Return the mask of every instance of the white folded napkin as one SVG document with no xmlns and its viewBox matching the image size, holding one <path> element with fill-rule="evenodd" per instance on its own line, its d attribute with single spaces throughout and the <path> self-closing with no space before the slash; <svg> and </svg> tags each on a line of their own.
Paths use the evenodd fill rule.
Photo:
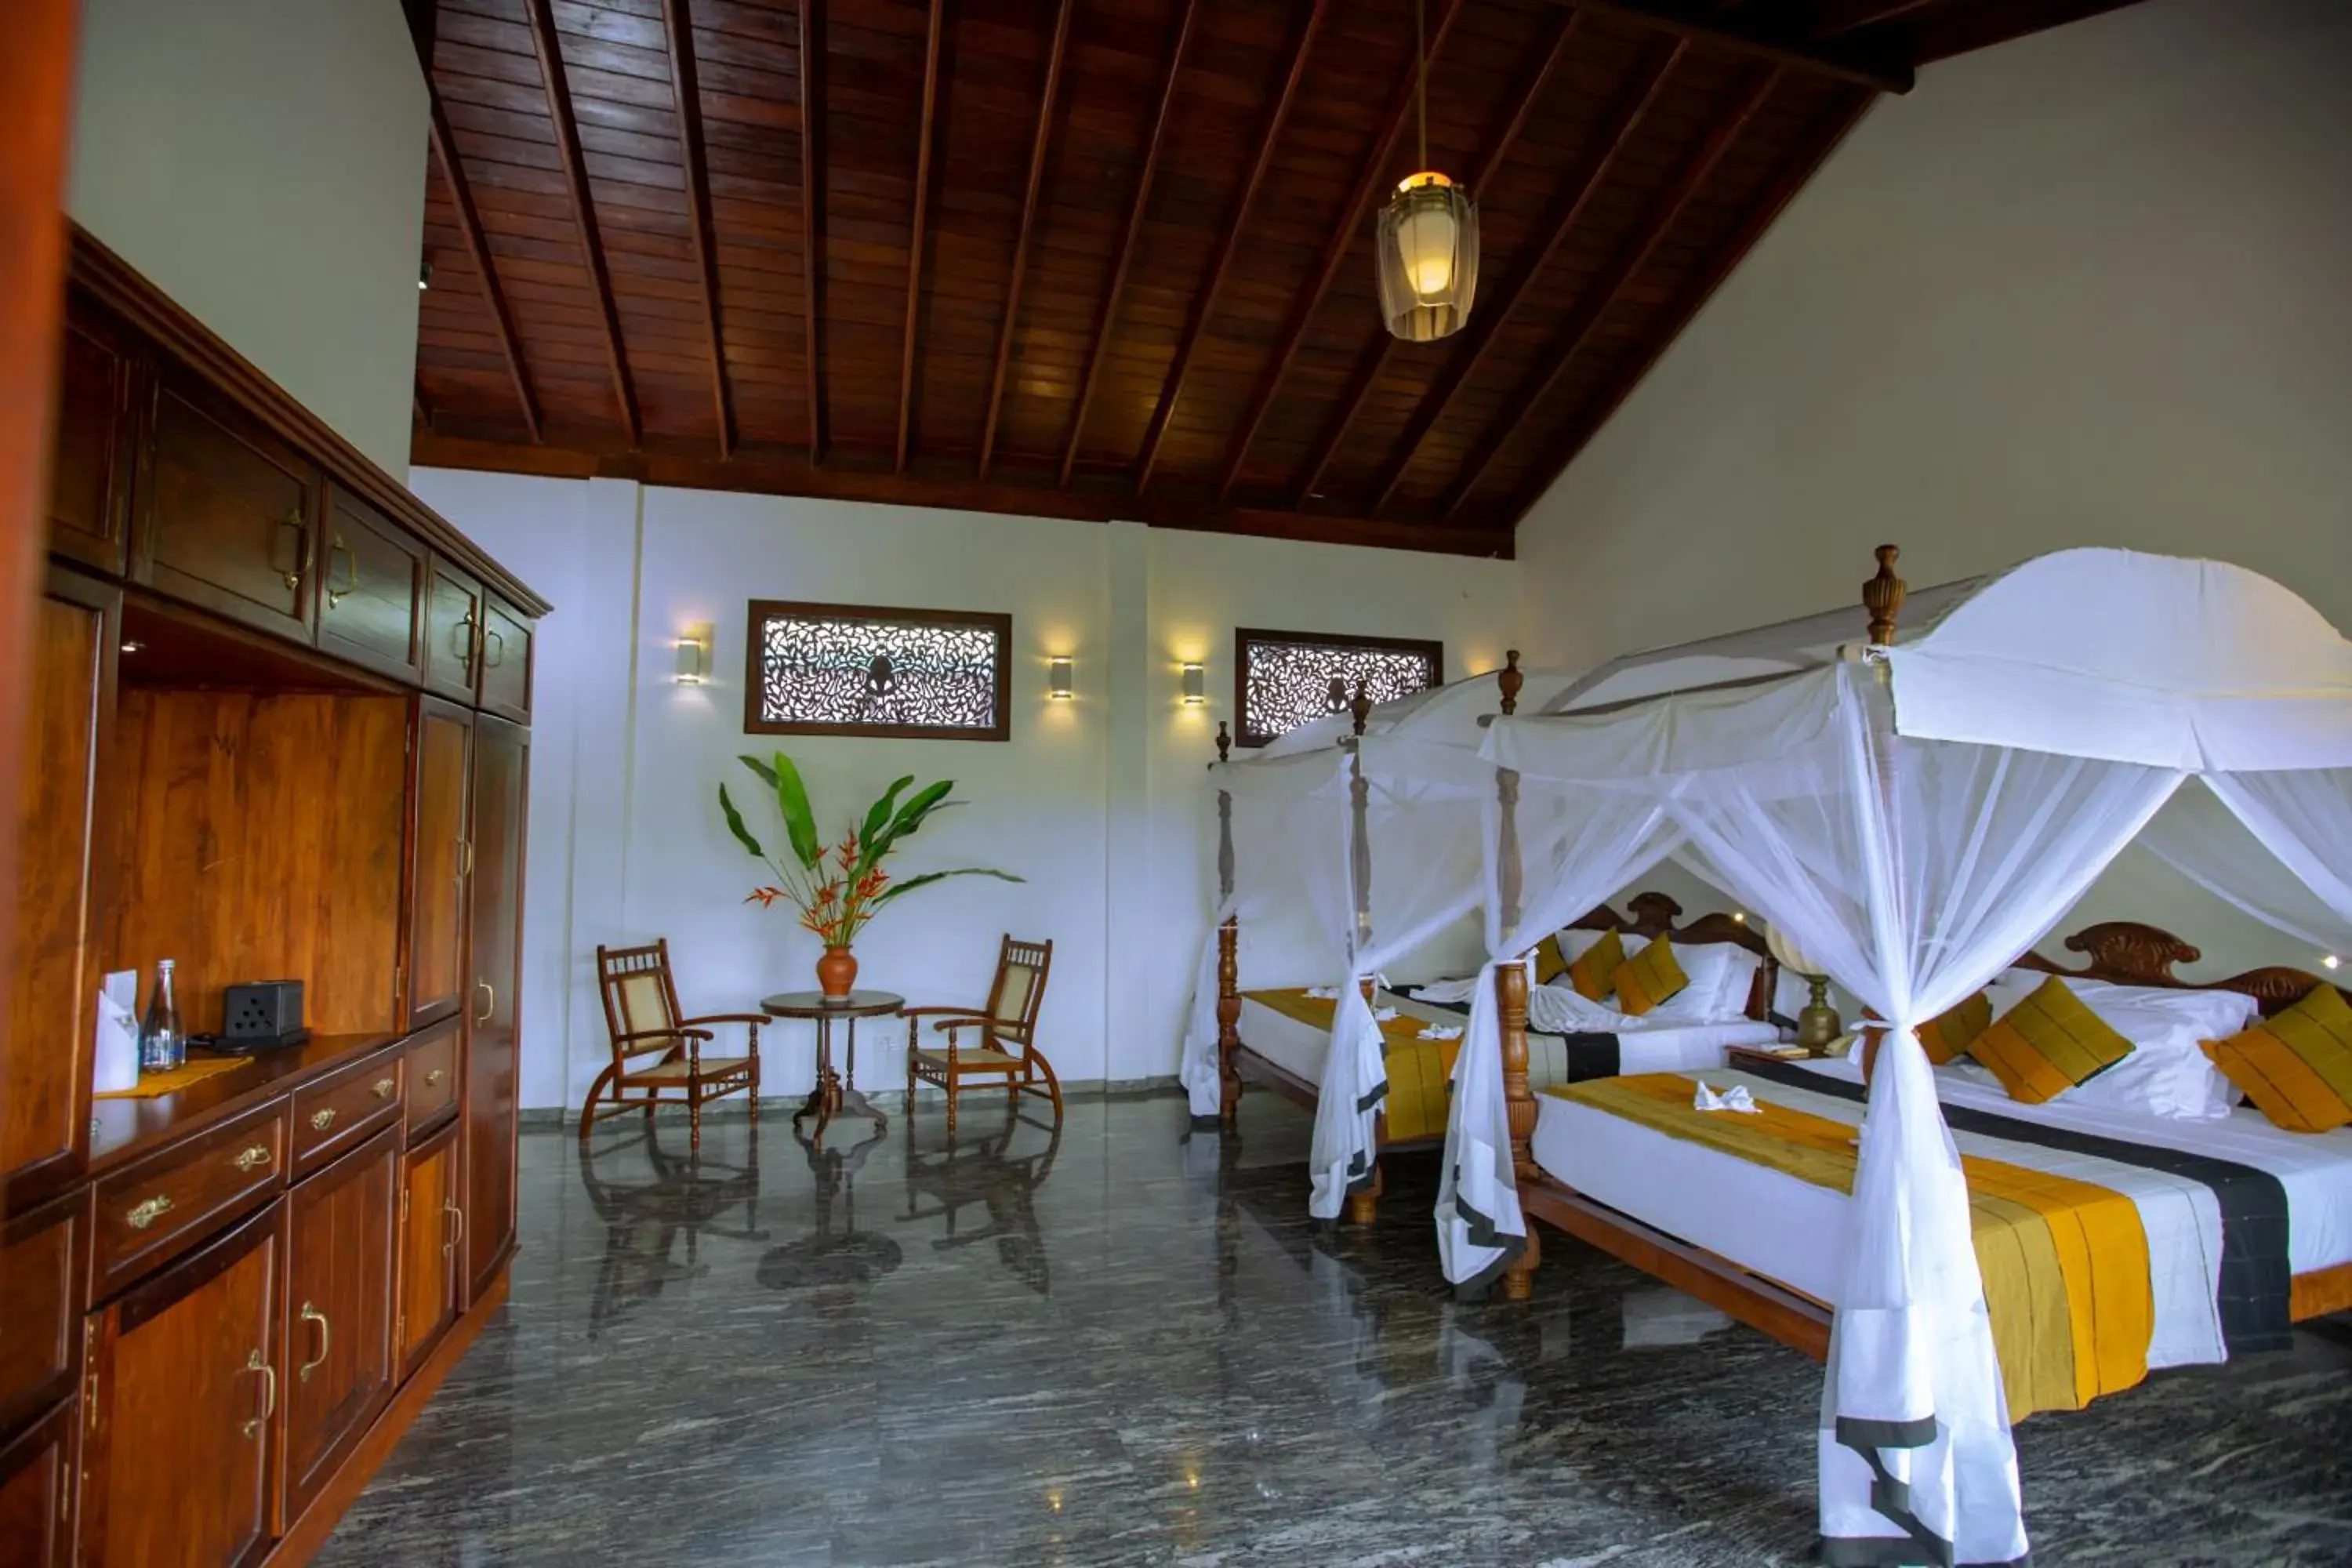
<svg viewBox="0 0 2352 1568">
<path fill-rule="evenodd" d="M 1727 1091 L 1718 1093 L 1702 1080 L 1697 1083 L 1694 1101 L 1694 1109 L 1702 1111 L 1726 1110 L 1749 1114 L 1760 1114 L 1760 1108 L 1754 1102 L 1751 1093 L 1745 1085 L 1734 1085 Z"/>
<path fill-rule="evenodd" d="M 1451 1026 L 1433 1023 L 1424 1027 L 1420 1033 L 1418 1037 L 1426 1040 L 1452 1040 L 1461 1038 L 1465 1031 L 1464 1026 Z"/>
</svg>

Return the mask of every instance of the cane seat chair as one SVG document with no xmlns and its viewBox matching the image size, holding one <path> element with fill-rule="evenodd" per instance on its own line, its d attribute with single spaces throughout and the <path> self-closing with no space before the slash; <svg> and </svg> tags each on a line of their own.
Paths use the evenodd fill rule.
<svg viewBox="0 0 2352 1568">
<path fill-rule="evenodd" d="M 1035 1045 L 1036 1022 L 1050 967 L 1053 942 L 1019 941 L 1007 934 L 1003 938 L 998 965 L 985 1008 L 928 1007 L 905 1010 L 909 1034 L 907 1110 L 911 1118 L 917 1084 L 923 1081 L 940 1087 L 947 1095 L 947 1131 L 956 1131 L 959 1095 L 968 1082 L 1003 1087 L 1013 1102 L 1026 1094 L 1050 1100 L 1056 1129 L 1062 1121 L 1063 1104 L 1056 1074 Z M 920 1021 L 928 1019 L 933 1032 L 946 1036 L 943 1049 L 920 1047 Z"/>
<path fill-rule="evenodd" d="M 757 1121 L 760 1079 L 758 1036 L 766 1016 L 757 1014 L 682 1016 L 665 938 L 646 946 L 596 949 L 597 973 L 613 1058 L 591 1086 L 579 1121 L 579 1139 L 586 1142 L 596 1121 L 642 1108 L 649 1124 L 659 1103 L 683 1103 L 689 1112 L 690 1147 L 698 1151 L 702 1105 L 723 1096 L 741 1091 L 749 1095 L 751 1120 Z M 747 1026 L 747 1056 L 707 1056 L 702 1048 L 716 1038 L 709 1026 L 740 1024 Z M 599 1111 L 598 1101 L 609 1092 L 613 1102 Z"/>
</svg>

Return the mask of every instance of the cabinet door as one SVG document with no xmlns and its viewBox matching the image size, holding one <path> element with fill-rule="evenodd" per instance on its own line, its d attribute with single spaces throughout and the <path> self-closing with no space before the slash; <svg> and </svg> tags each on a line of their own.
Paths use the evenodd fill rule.
<svg viewBox="0 0 2352 1568">
<path fill-rule="evenodd" d="M 396 1324 L 399 1382 L 414 1375 L 459 1313 L 459 1269 L 457 1257 L 462 1237 L 462 1191 L 458 1178 L 460 1125 L 454 1121 L 408 1152 L 403 1161 L 400 1229 L 399 1307 Z"/>
<path fill-rule="evenodd" d="M 483 592 L 471 577 L 436 558 L 431 564 L 428 592 L 425 679 L 429 688 L 451 698 L 467 702 L 474 701 L 483 643 Z"/>
<path fill-rule="evenodd" d="M 260 1559 L 271 1539 L 282 1363 L 278 1331 L 285 1204 L 281 1200 L 116 1300 L 92 1320 L 82 1500 L 83 1568 L 142 1568 L 200 1564 L 231 1568 Z"/>
<path fill-rule="evenodd" d="M 308 642 L 311 637 L 320 476 L 302 457 L 243 412 L 188 378 L 167 374 L 159 378 L 153 400 L 152 479 L 139 490 L 140 552 L 136 574 L 163 593 L 279 635 Z"/>
<path fill-rule="evenodd" d="M 394 1329 L 394 1253 L 401 1168 L 398 1128 L 387 1129 L 317 1175 L 299 1184 L 289 1197 L 289 1234 L 285 1340 L 291 1371 L 285 1390 L 284 1523 L 309 1506 L 389 1398 L 395 1383 Z"/>
<path fill-rule="evenodd" d="M 470 900 L 470 951 L 473 993 L 468 1001 L 465 1129 L 467 1300 L 474 1300 L 484 1290 L 499 1265 L 514 1232 L 519 967 L 529 731 L 487 716 L 477 722 L 473 801 L 475 862 Z"/>
<path fill-rule="evenodd" d="M 425 549 L 370 505 L 336 487 L 329 488 L 325 547 L 319 580 L 320 647 L 413 684 L 422 678 L 421 623 L 427 567 Z"/>
<path fill-rule="evenodd" d="M 71 1560 L 73 1480 L 80 1414 L 79 1402 L 69 1398 L 0 1450 L 0 1545 L 5 1548 L 5 1562 L 24 1568 L 65 1568 Z"/>
<path fill-rule="evenodd" d="M 128 335 L 94 306 L 78 296 L 71 302 L 61 350 L 58 410 L 48 514 L 48 549 L 118 575 L 124 570 L 135 447 L 132 437 L 139 369 Z"/>
<path fill-rule="evenodd" d="M 96 994 L 100 963 L 95 928 L 102 903 L 99 758 L 113 710 L 120 591 L 67 570 L 51 569 L 44 596 L 33 605 L 30 669 L 17 824 L 16 933 L 5 1033 L 0 1033 L 0 1075 L 7 1088 L 0 1101 L 0 1173 L 18 1210 L 58 1188 L 82 1170 L 87 1145 Z"/>
<path fill-rule="evenodd" d="M 412 1026 L 455 1013 L 468 984 L 464 952 L 465 889 L 468 870 L 467 818 L 469 767 L 473 739 L 473 716 L 465 710 L 431 699 L 418 700 L 412 786 L 411 928 L 409 944 L 409 1021 Z"/>
<path fill-rule="evenodd" d="M 533 628 L 529 621 L 494 598 L 486 600 L 479 702 L 484 710 L 521 722 L 529 722 Z"/>
<path fill-rule="evenodd" d="M 79 1368 L 85 1280 L 89 1271 L 88 1205 L 77 1193 L 0 1226 L 0 1431 L 72 1394 Z"/>
</svg>

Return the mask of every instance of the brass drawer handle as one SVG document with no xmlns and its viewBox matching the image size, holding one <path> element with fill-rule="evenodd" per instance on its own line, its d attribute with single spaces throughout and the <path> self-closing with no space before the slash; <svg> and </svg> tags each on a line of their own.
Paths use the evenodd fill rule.
<svg viewBox="0 0 2352 1568">
<path fill-rule="evenodd" d="M 331 1327 L 327 1315 L 319 1310 L 310 1302 L 305 1300 L 298 1315 L 301 1321 L 317 1323 L 319 1330 L 318 1353 L 315 1359 L 303 1363 L 298 1370 L 298 1379 L 307 1383 L 315 1370 L 324 1363 L 329 1355 L 331 1341 Z"/>
<path fill-rule="evenodd" d="M 477 980 L 477 992 L 486 996 L 482 1009 L 473 1020 L 478 1023 L 488 1023 L 495 1012 L 496 1001 L 495 989 L 488 982 Z"/>
<path fill-rule="evenodd" d="M 155 1194 L 135 1205 L 125 1216 L 127 1226 L 135 1230 L 144 1230 L 174 1206 L 172 1198 L 165 1194 Z"/>
<path fill-rule="evenodd" d="M 444 1212 L 457 1219 L 457 1234 L 444 1244 L 443 1249 L 446 1251 L 463 1243 L 466 1234 L 466 1216 L 463 1209 L 455 1204 L 444 1202 Z"/>
<path fill-rule="evenodd" d="M 264 1375 L 265 1406 L 258 1416 L 247 1420 L 243 1426 L 243 1436 L 254 1436 L 266 1424 L 275 1412 L 277 1405 L 277 1374 L 261 1350 L 257 1348 L 250 1352 L 245 1370 L 258 1372 Z"/>
<path fill-rule="evenodd" d="M 238 1171 L 247 1173 L 270 1164 L 272 1157 L 271 1151 L 267 1144 L 255 1144 L 245 1149 L 235 1157 L 233 1163 Z"/>
<path fill-rule="evenodd" d="M 396 1087 L 396 1080 L 393 1078 L 388 1077 L 378 1080 L 372 1086 L 372 1094 L 379 1100 L 390 1099 Z"/>
<path fill-rule="evenodd" d="M 298 590 L 310 564 L 310 541 L 307 520 L 301 506 L 296 505 L 278 525 L 280 530 L 293 530 L 295 534 L 295 551 L 292 567 L 280 573 L 281 577 L 289 592 Z"/>
<path fill-rule="evenodd" d="M 483 635 L 489 647 L 488 652 L 493 657 L 485 657 L 485 668 L 495 668 L 503 666 L 505 638 L 496 628 L 485 627 Z"/>
<path fill-rule="evenodd" d="M 427 1072 L 425 1081 L 427 1088 L 437 1087 L 446 1079 L 446 1072 L 445 1068 L 436 1068 Z"/>
<path fill-rule="evenodd" d="M 356 552 L 349 548 L 341 536 L 336 535 L 331 544 L 329 553 L 329 575 L 326 592 L 328 607 L 331 610 L 339 607 L 342 599 L 360 586 L 360 574 Z M 334 581 L 333 565 L 339 553 L 348 564 L 347 579 L 340 584 Z"/>
<path fill-rule="evenodd" d="M 315 1130 L 323 1131 L 332 1125 L 338 1116 L 335 1108 L 321 1108 L 310 1118 L 310 1125 Z"/>
</svg>

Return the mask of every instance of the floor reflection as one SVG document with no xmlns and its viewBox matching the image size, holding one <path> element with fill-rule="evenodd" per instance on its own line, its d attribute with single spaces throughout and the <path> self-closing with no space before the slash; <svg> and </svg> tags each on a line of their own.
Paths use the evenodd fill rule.
<svg viewBox="0 0 2352 1568">
<path fill-rule="evenodd" d="M 1434 1160 L 1392 1160 L 1378 1226 L 1318 1226 L 1306 1215 L 1307 1117 L 1253 1095 L 1239 1142 L 1188 1133 L 1181 1100 L 1076 1100 L 1062 1129 L 970 1104 L 952 1144 L 933 1108 L 861 1142 L 803 1143 L 782 1121 L 707 1120 L 699 1159 L 686 1152 L 683 1125 L 601 1131 L 583 1155 L 569 1134 L 527 1134 L 520 1158 L 520 1237 L 510 1298 L 320 1554 L 327 1566 L 668 1563 L 724 1565 L 940 1564 L 1326 1568 L 1628 1562 L 1675 1568 L 1742 1568 L 1810 1561 L 1818 1366 L 1599 1254 L 1552 1237 L 1533 1303 L 1457 1303 L 1433 1270 Z M 2167 1374 L 2080 1415 L 2027 1422 L 2018 1442 L 2038 1558 L 2050 1562 L 2336 1563 L 2352 1560 L 2352 1347 L 2332 1323 L 2282 1355 Z"/>
</svg>

